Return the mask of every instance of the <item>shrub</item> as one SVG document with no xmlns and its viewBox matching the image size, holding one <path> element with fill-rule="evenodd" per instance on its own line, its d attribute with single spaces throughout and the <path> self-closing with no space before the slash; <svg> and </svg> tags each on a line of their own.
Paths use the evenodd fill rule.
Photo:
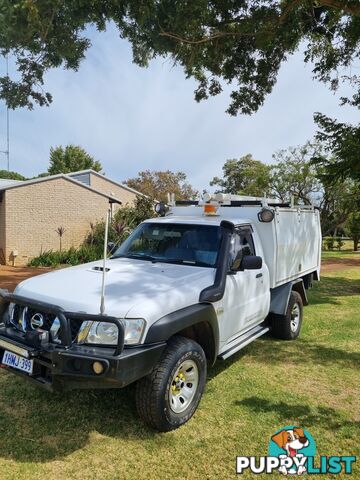
<svg viewBox="0 0 360 480">
<path fill-rule="evenodd" d="M 138 196 L 135 201 L 135 206 L 125 206 L 119 209 L 115 214 L 112 221 L 109 226 L 108 239 L 109 242 L 113 242 L 117 245 L 121 244 L 129 235 L 136 226 L 146 219 L 154 217 L 155 213 L 152 200 L 146 197 Z M 90 226 L 90 232 L 85 240 L 84 245 L 96 247 L 99 252 L 103 247 L 104 243 L 105 223 L 103 220 L 95 224 L 91 223 Z"/>
<path fill-rule="evenodd" d="M 324 248 L 328 250 L 333 250 L 334 248 L 334 237 L 324 237 L 323 242 Z"/>
<path fill-rule="evenodd" d="M 100 250 L 94 246 L 85 245 L 76 249 L 73 247 L 65 251 L 46 251 L 31 260 L 28 265 L 34 267 L 56 267 L 62 265 L 76 265 L 97 260 L 102 257 L 102 249 Z"/>
<path fill-rule="evenodd" d="M 340 252 L 341 248 L 345 245 L 345 243 L 341 237 L 335 237 L 335 239 L 334 239 L 336 243 L 336 247 Z"/>
<path fill-rule="evenodd" d="M 28 264 L 29 266 L 34 267 L 48 267 L 46 266 L 54 267 L 62 263 L 62 255 L 66 252 L 46 251 L 41 253 L 38 257 L 34 257 Z"/>
</svg>

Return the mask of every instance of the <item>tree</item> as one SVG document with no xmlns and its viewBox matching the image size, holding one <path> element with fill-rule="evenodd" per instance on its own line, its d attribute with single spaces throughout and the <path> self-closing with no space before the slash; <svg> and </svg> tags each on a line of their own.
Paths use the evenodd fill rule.
<svg viewBox="0 0 360 480">
<path fill-rule="evenodd" d="M 238 160 L 234 159 L 227 160 L 222 168 L 223 172 L 223 178 L 214 177 L 210 183 L 211 186 L 218 185 L 221 192 L 236 194 L 258 196 L 264 196 L 265 192 L 268 192 L 270 188 L 270 167 L 258 160 L 253 159 L 251 153 L 242 157 Z"/>
<path fill-rule="evenodd" d="M 349 232 L 351 237 L 352 237 L 354 245 L 354 251 L 358 251 L 358 246 L 360 239 L 360 212 L 358 211 L 356 212 L 351 213 L 346 224 L 347 229 Z"/>
<path fill-rule="evenodd" d="M 182 200 L 193 199 L 199 194 L 187 181 L 187 175 L 183 172 L 171 172 L 170 170 L 162 171 L 154 171 L 146 170 L 140 172 L 136 178 L 132 178 L 124 181 L 125 184 L 134 189 L 153 199 L 166 202 L 168 201 L 167 196 L 168 193 L 174 193 L 177 200 Z"/>
<path fill-rule="evenodd" d="M 231 0 L 197 0 L 187 1 L 152 0 L 137 2 L 126 0 L 94 0 L 80 3 L 74 0 L 2 0 L 0 8 L 0 49 L 4 55 L 9 53 L 15 57 L 18 71 L 14 78 L 0 77 L 0 97 L 5 99 L 11 108 L 24 106 L 32 109 L 34 102 L 44 106 L 52 102 L 51 93 L 43 91 L 44 75 L 49 69 L 60 67 L 77 70 L 91 43 L 84 33 L 87 25 L 92 24 L 100 31 L 105 30 L 108 20 L 115 23 L 122 38 L 126 38 L 132 43 L 134 62 L 144 67 L 155 56 L 169 56 L 184 69 L 186 76 L 195 78 L 199 84 L 195 94 L 197 101 L 222 92 L 221 81 L 233 85 L 228 112 L 234 116 L 238 112 L 249 114 L 256 111 L 274 87 L 280 67 L 302 44 L 305 48 L 304 62 L 313 62 L 313 76 L 336 90 L 340 81 L 349 79 L 339 74 L 339 70 L 349 67 L 358 54 L 360 23 L 360 4 L 358 0 Z M 349 80 L 356 85 L 356 77 Z"/>
<path fill-rule="evenodd" d="M 323 186 L 323 193 L 318 204 L 320 212 L 322 231 L 323 236 L 333 235 L 336 236 L 338 228 L 344 226 L 351 215 L 353 211 L 359 210 L 360 206 L 360 191 L 357 186 L 352 180 L 348 179 L 344 181 L 327 181 L 326 177 L 321 175 Z"/>
<path fill-rule="evenodd" d="M 295 203 L 307 205 L 313 204 L 319 208 L 323 236 L 336 234 L 337 229 L 345 223 L 352 211 L 357 211 L 360 207 L 360 190 L 356 182 L 350 179 L 334 181 L 324 174 L 324 167 L 314 165 L 311 158 L 315 156 L 324 158 L 327 162 L 331 163 L 331 158 L 327 158 L 319 145 L 308 142 L 303 146 L 290 148 L 276 152 L 272 157 L 278 162 L 272 166 L 272 194 L 283 201 L 289 201 L 293 195 Z"/>
<path fill-rule="evenodd" d="M 64 148 L 60 146 L 55 148 L 50 148 L 50 165 L 48 169 L 48 174 L 52 175 L 62 173 L 69 173 L 89 169 L 94 170 L 98 172 L 102 170 L 101 162 L 94 160 L 85 150 L 78 146 L 73 145 L 69 145 Z M 46 176 L 43 173 L 42 176 Z"/>
<path fill-rule="evenodd" d="M 314 117 L 317 124 L 320 129 L 317 133 L 316 138 L 323 145 L 323 150 L 331 154 L 331 157 L 320 155 L 314 155 L 313 159 L 313 163 L 323 167 L 323 175 L 327 177 L 327 181 L 332 181 L 343 180 L 347 178 L 351 178 L 360 183 L 360 163 L 359 159 L 360 145 L 360 126 L 354 126 L 349 124 L 337 122 L 337 121 L 317 112 Z"/>
<path fill-rule="evenodd" d="M 27 180 L 27 178 L 20 174 L 16 172 L 4 170 L 0 170 L 0 178 L 3 179 L 9 179 L 23 181 Z"/>
<path fill-rule="evenodd" d="M 64 235 L 66 231 L 64 227 L 62 225 L 55 230 L 59 237 L 59 251 L 62 252 L 62 238 Z"/>
<path fill-rule="evenodd" d="M 271 167 L 272 174 L 271 185 L 272 192 L 276 197 L 285 202 L 289 202 L 292 195 L 296 203 L 307 205 L 314 203 L 321 196 L 322 186 L 318 178 L 316 169 L 311 163 L 311 159 L 315 150 L 316 152 L 317 147 L 308 142 L 304 146 L 296 147 L 290 147 L 286 150 L 284 149 L 277 152 L 273 155 L 273 159 L 277 162 Z"/>
</svg>

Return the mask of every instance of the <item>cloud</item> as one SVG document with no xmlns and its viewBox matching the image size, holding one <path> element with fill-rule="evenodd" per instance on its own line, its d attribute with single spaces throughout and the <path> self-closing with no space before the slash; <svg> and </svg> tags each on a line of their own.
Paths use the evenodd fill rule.
<svg viewBox="0 0 360 480">
<path fill-rule="evenodd" d="M 78 72 L 59 70 L 51 71 L 46 78 L 46 88 L 53 94 L 54 102 L 49 108 L 35 108 L 32 112 L 22 109 L 11 113 L 11 169 L 32 176 L 47 169 L 50 147 L 72 143 L 80 145 L 102 162 L 106 174 L 121 181 L 144 169 L 168 169 L 185 171 L 194 185 L 200 190 L 207 187 L 210 179 L 215 175 L 219 175 L 224 161 L 229 158 L 236 158 L 251 152 L 255 158 L 270 163 L 273 151 L 292 145 L 302 144 L 314 135 L 313 112 L 320 111 L 347 121 L 356 121 L 356 112 L 352 109 L 338 106 L 338 96 L 334 96 L 324 85 L 312 80 L 311 66 L 305 66 L 300 52 L 293 56 L 282 68 L 274 90 L 258 113 L 250 117 L 246 116 L 231 117 L 225 113 L 229 99 L 229 88 L 225 87 L 224 93 L 199 104 L 194 101 L 193 92 L 196 86 L 194 81 L 186 78 L 181 68 L 173 67 L 171 61 L 160 58 L 152 61 L 148 69 L 142 69 L 133 64 L 130 46 L 126 41 L 120 39 L 114 26 L 110 26 L 106 33 L 90 32 L 93 44 Z M 0 143 L 4 136 L 4 108 L 0 112 Z M 5 158 L 0 158 L 0 165 L 5 165 Z"/>
</svg>

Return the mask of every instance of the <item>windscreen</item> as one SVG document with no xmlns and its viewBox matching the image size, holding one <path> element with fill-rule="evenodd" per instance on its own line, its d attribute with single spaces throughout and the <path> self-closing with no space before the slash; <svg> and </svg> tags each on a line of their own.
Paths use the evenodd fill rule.
<svg viewBox="0 0 360 480">
<path fill-rule="evenodd" d="M 140 225 L 117 250 L 113 256 L 113 258 L 125 257 L 130 258 L 171 263 L 176 263 L 191 264 L 195 266 L 215 267 L 216 265 L 220 242 L 221 232 L 220 227 L 215 226 L 187 224 L 167 223 L 162 224 L 148 222 Z"/>
</svg>

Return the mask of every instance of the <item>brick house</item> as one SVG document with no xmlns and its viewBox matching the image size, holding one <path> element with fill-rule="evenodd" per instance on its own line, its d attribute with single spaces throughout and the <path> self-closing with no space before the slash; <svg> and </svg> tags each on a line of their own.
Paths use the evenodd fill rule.
<svg viewBox="0 0 360 480">
<path fill-rule="evenodd" d="M 0 180 L 0 264 L 26 265 L 30 259 L 38 255 L 43 251 L 59 249 L 59 236 L 56 230 L 59 226 L 64 227 L 65 232 L 62 238 L 62 245 L 63 249 L 80 246 L 90 229 L 90 223 L 95 222 L 104 218 L 109 205 L 113 212 L 122 205 L 131 205 L 140 193 L 130 188 L 91 170 L 86 170 L 69 174 L 62 174 L 39 178 L 27 181 Z"/>
</svg>

